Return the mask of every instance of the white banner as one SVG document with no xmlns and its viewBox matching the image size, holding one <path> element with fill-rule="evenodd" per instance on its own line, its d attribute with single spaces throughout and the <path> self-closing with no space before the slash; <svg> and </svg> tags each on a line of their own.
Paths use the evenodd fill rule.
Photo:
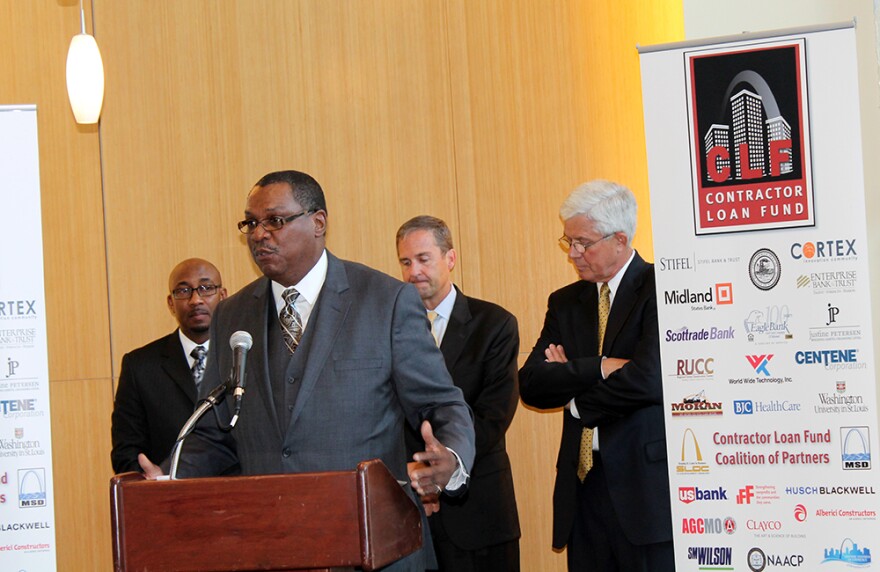
<svg viewBox="0 0 880 572">
<path fill-rule="evenodd" d="M 647 48 L 641 55 L 667 434 L 677 570 L 837 570 L 873 567 L 872 550 L 880 549 L 880 480 L 872 459 L 877 457 L 877 418 L 854 29 L 848 25 Z"/>
<path fill-rule="evenodd" d="M 0 243 L 0 423 L 0 570 L 47 571 L 56 569 L 56 555 L 48 375 L 40 194 L 36 107 L 32 106 L 0 106 L 0 202 L 3 206 L 2 224 L 5 238 Z"/>
</svg>

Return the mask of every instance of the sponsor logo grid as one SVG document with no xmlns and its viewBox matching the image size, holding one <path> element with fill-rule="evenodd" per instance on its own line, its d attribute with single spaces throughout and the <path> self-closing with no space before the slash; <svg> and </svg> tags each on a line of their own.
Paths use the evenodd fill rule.
<svg viewBox="0 0 880 572">
<path fill-rule="evenodd" d="M 0 156 L 0 166 L 4 172 L 15 173 L 0 188 L 0 196 L 16 203 L 16 216 L 10 219 L 9 235 L 17 239 L 0 241 L 0 258 L 9 263 L 0 281 L 0 570 L 56 570 L 52 458 L 44 285 L 42 255 L 40 192 L 39 188 L 35 112 L 0 113 L 0 139 L 11 152 Z M 14 263 L 26 259 L 28 264 Z M 30 130 L 24 126 L 30 121 Z"/>
<path fill-rule="evenodd" d="M 876 390 L 864 229 L 860 220 L 823 221 L 823 228 L 815 227 L 808 118 L 794 110 L 805 104 L 803 44 L 782 42 L 779 54 L 765 44 L 753 50 L 697 50 L 684 56 L 688 64 L 689 116 L 693 133 L 694 228 L 655 228 L 657 296 L 677 564 L 684 570 L 834 569 L 835 563 L 855 567 L 869 566 L 880 535 L 877 516 L 880 506 L 872 458 L 877 454 Z M 736 89 L 715 91 L 700 85 L 699 73 L 714 58 L 729 59 L 721 66 Z M 797 69 L 785 86 L 753 66 L 765 58 Z M 736 126 L 760 119 L 763 139 L 736 144 Z M 727 106 L 726 116 L 705 124 L 697 108 L 707 109 Z M 709 94 L 728 99 L 701 102 Z"/>
</svg>

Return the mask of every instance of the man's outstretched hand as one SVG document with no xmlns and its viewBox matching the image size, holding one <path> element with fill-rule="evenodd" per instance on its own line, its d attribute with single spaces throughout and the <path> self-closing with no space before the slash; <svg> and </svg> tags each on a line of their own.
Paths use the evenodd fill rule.
<svg viewBox="0 0 880 572">
<path fill-rule="evenodd" d="M 420 495 L 420 499 L 423 505 L 426 516 L 429 516 L 436 512 L 439 512 L 440 508 L 439 499 L 439 494 L 435 493 L 430 493 L 432 494 Z M 413 461 L 408 463 L 407 464 L 407 474 L 410 476 L 415 469 L 425 468 L 428 466 L 423 463 Z"/>
<path fill-rule="evenodd" d="M 412 456 L 417 465 L 409 474 L 412 486 L 421 497 L 433 494 L 439 495 L 445 488 L 458 466 L 458 458 L 434 436 L 431 424 L 427 420 L 422 423 L 420 430 L 425 444 L 425 451 L 416 453 Z"/>
</svg>

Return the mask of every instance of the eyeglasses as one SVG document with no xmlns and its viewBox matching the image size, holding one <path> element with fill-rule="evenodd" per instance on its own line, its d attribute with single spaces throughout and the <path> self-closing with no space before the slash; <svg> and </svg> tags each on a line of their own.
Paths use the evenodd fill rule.
<svg viewBox="0 0 880 572">
<path fill-rule="evenodd" d="M 574 247 L 579 254 L 584 254 L 589 249 L 601 242 L 614 235 L 616 233 L 610 233 L 595 241 L 584 243 L 571 239 L 564 235 L 558 239 L 559 244 L 565 251 L 570 251 L 571 247 Z"/>
<path fill-rule="evenodd" d="M 171 291 L 172 297 L 177 300 L 190 300 L 194 292 L 197 292 L 202 299 L 214 296 L 222 285 L 204 284 L 194 288 L 189 286 L 176 288 Z"/>
<path fill-rule="evenodd" d="M 257 226 L 261 226 L 268 231 L 275 231 L 279 230 L 286 224 L 304 215 L 314 212 L 310 210 L 305 210 L 298 213 L 285 217 L 279 216 L 272 216 L 261 220 L 247 219 L 241 221 L 236 225 L 240 231 L 245 234 L 251 234 L 256 230 Z"/>
</svg>

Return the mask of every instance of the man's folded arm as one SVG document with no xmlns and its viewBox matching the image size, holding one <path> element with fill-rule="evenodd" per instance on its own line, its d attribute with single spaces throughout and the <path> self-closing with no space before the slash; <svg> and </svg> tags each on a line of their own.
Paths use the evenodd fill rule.
<svg viewBox="0 0 880 572">
<path fill-rule="evenodd" d="M 607 379 L 584 390 L 574 400 L 584 424 L 600 425 L 617 416 L 626 416 L 639 409 L 649 406 L 663 403 L 662 375 L 660 368 L 659 334 L 657 324 L 656 303 L 647 304 L 642 318 L 640 339 L 627 363 L 609 375 Z"/>
</svg>

